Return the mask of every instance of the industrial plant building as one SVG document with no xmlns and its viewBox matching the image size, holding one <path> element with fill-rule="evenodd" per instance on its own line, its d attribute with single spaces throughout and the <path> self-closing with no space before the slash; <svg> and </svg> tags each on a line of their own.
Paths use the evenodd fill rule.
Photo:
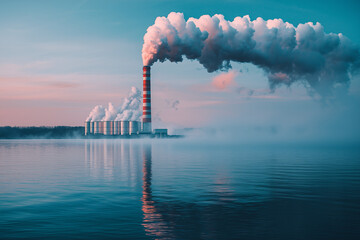
<svg viewBox="0 0 360 240">
<path fill-rule="evenodd" d="M 141 130 L 140 127 L 140 122 L 138 121 L 95 121 L 91 122 L 85 122 L 85 135 L 125 135 L 123 136 L 130 135 L 135 135 L 139 134 Z"/>
<path fill-rule="evenodd" d="M 143 104 L 142 125 L 140 121 L 89 121 L 85 122 L 85 135 L 97 135 L 130 136 L 142 134 L 143 135 L 150 135 L 154 137 L 164 137 L 168 136 L 167 129 L 155 129 L 154 132 L 152 131 L 151 116 L 151 103 L 150 66 L 143 66 Z"/>
</svg>

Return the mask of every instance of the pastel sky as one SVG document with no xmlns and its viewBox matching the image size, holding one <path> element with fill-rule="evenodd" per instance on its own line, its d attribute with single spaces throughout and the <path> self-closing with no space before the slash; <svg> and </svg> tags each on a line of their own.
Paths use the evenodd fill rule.
<svg viewBox="0 0 360 240">
<path fill-rule="evenodd" d="M 73 0 L 54 1 L 42 0 L 0 0 L 0 126 L 45 126 L 66 125 L 77 126 L 82 125 L 92 108 L 98 104 L 107 105 L 108 101 L 118 106 L 133 85 L 141 89 L 142 79 L 142 65 L 141 52 L 144 35 L 157 16 L 166 16 L 172 11 L 184 13 L 186 19 L 190 17 L 199 17 L 204 14 L 222 14 L 230 20 L 237 16 L 249 15 L 252 20 L 260 17 L 267 19 L 280 18 L 295 25 L 308 22 L 320 22 L 324 27 L 326 32 L 342 33 L 356 44 L 360 44 L 359 16 L 360 2 L 355 0 L 336 1 L 332 0 L 324 1 L 303 0 L 299 1 L 243 0 L 204 1 L 142 0 L 123 1 Z M 234 63 L 232 71 L 208 73 L 198 62 L 187 60 L 181 63 L 155 63 L 152 69 L 152 83 L 153 119 L 155 127 L 181 128 L 186 127 L 207 127 L 215 129 L 236 129 L 250 137 L 264 132 L 267 137 L 312 139 L 330 138 L 348 141 L 359 140 L 360 132 L 360 80 L 359 75 L 352 76 L 349 91 L 346 97 L 325 105 L 320 100 L 310 96 L 304 86 L 300 84 L 278 88 L 274 93 L 270 92 L 268 81 L 262 70 L 250 64 Z"/>
</svg>

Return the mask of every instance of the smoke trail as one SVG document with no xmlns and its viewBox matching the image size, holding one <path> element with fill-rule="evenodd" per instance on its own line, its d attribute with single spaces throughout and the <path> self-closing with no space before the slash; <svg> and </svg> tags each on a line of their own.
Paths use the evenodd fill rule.
<svg viewBox="0 0 360 240">
<path fill-rule="evenodd" d="M 141 117 L 142 113 L 141 108 L 141 100 L 142 98 L 141 91 L 135 87 L 132 87 L 128 97 L 124 99 L 122 104 L 117 108 L 111 103 L 109 103 L 107 108 L 100 105 L 95 106 L 93 110 L 90 113 L 86 121 L 114 121 L 112 120 L 119 121 L 139 121 Z"/>
<path fill-rule="evenodd" d="M 329 96 L 338 88 L 347 90 L 351 73 L 360 68 L 360 52 L 358 47 L 341 34 L 325 33 L 323 27 L 320 23 L 310 23 L 300 24 L 296 27 L 291 24 L 280 19 L 275 19 L 266 21 L 261 18 L 251 21 L 249 16 L 237 17 L 232 21 L 225 20 L 223 15 L 203 15 L 199 19 L 191 18 L 185 21 L 183 14 L 172 12 L 166 17 L 157 17 L 154 25 L 150 26 L 145 34 L 142 55 L 144 65 L 151 65 L 157 61 L 162 62 L 166 60 L 173 62 L 181 62 L 184 55 L 187 59 L 198 60 L 210 73 L 219 70 L 226 70 L 231 68 L 230 61 L 254 64 L 264 70 L 267 75 L 270 84 L 270 88 L 274 90 L 278 85 L 284 84 L 289 86 L 296 81 L 301 81 L 324 97 Z"/>
<path fill-rule="evenodd" d="M 86 118 L 86 122 L 91 121 L 91 122 L 94 121 L 100 121 L 105 115 L 105 109 L 102 105 L 98 105 L 94 107 L 94 108 L 90 113 L 87 119 Z"/>
</svg>

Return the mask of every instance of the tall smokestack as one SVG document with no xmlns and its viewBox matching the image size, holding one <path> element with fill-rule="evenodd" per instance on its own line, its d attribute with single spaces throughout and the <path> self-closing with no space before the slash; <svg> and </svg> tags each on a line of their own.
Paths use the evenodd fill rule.
<svg viewBox="0 0 360 240">
<path fill-rule="evenodd" d="M 142 131 L 147 133 L 151 133 L 152 129 L 151 122 L 151 104 L 150 75 L 150 66 L 144 66 L 143 69 L 143 115 L 142 122 L 143 126 L 142 127 Z"/>
</svg>

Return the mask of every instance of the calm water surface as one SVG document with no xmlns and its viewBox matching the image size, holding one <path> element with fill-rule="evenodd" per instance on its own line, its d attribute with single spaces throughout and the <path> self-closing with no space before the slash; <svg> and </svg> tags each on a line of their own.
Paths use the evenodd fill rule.
<svg viewBox="0 0 360 240">
<path fill-rule="evenodd" d="M 256 146 L 233 144 L 204 143 L 182 139 L 175 140 L 0 140 L 0 239 L 37 239 L 41 238 L 58 239 L 70 238 L 75 239 L 360 239 L 360 151 L 359 147 L 311 146 Z"/>
</svg>

